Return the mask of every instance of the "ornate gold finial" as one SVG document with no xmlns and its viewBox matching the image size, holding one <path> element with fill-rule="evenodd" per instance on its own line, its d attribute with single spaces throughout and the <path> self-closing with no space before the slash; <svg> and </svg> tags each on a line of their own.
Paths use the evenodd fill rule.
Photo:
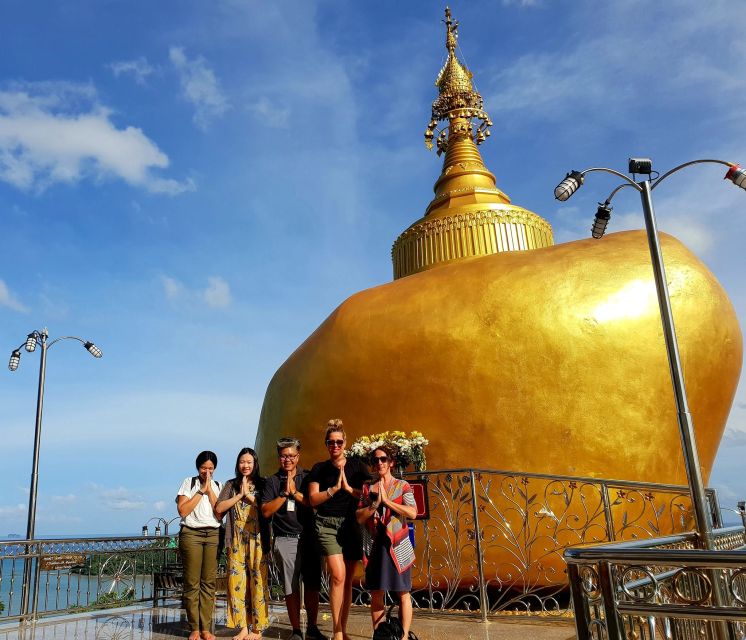
<svg viewBox="0 0 746 640">
<path fill-rule="evenodd" d="M 432 149 L 438 121 L 449 120 L 449 129 L 457 117 L 467 123 L 468 132 L 476 144 L 481 144 L 490 134 L 489 127 L 493 124 L 488 115 L 483 109 L 483 98 L 473 87 L 472 80 L 473 74 L 457 58 L 455 52 L 458 35 L 458 22 L 453 20 L 450 10 L 447 6 L 445 10 L 446 46 L 448 57 L 435 82 L 439 90 L 439 96 L 432 104 L 432 117 L 425 133 L 425 142 L 428 149 Z M 448 143 L 448 130 L 442 129 L 436 138 L 438 156 L 447 150 Z M 476 127 L 471 126 L 471 118 L 478 118 L 482 122 Z M 462 124 L 458 129 L 464 129 Z"/>
<path fill-rule="evenodd" d="M 446 47 L 450 54 L 455 53 L 456 41 L 458 37 L 457 31 L 458 27 L 458 22 L 452 21 L 451 16 L 450 8 L 447 6 L 445 10 L 446 19 L 443 21 L 446 25 L 447 29 L 446 40 Z"/>
</svg>

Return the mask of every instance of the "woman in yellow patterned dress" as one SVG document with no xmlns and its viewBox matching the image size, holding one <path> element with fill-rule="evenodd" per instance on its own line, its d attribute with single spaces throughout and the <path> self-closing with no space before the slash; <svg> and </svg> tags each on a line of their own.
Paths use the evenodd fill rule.
<svg viewBox="0 0 746 640">
<path fill-rule="evenodd" d="M 227 513 L 225 536 L 225 547 L 227 554 L 228 584 L 227 623 L 229 627 L 241 629 L 232 640 L 259 640 L 263 631 L 269 626 L 267 567 L 265 555 L 268 540 L 266 522 L 261 516 L 259 501 L 263 487 L 259 471 L 259 465 L 255 450 L 245 447 L 239 453 L 236 464 L 236 477 L 226 483 L 219 495 L 214 509 L 219 518 Z"/>
</svg>

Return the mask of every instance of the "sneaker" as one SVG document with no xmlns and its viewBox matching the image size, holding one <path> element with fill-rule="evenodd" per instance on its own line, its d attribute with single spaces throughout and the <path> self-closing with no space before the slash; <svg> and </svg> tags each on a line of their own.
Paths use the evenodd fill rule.
<svg viewBox="0 0 746 640">
<path fill-rule="evenodd" d="M 305 637 L 306 635 L 306 640 L 327 640 L 327 638 L 319 629 L 316 625 L 307 627 Z"/>
</svg>

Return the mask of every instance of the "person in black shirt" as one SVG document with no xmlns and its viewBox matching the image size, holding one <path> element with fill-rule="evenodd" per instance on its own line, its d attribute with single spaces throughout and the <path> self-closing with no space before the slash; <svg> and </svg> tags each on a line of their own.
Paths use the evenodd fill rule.
<svg viewBox="0 0 746 640">
<path fill-rule="evenodd" d="M 294 438 L 283 438 L 276 442 L 280 467 L 277 473 L 267 478 L 262 497 L 262 516 L 272 519 L 275 560 L 283 579 L 288 616 L 293 630 L 290 640 L 304 640 L 300 625 L 300 609 L 301 601 L 300 580 L 302 575 L 304 590 L 304 601 L 308 622 L 305 640 L 325 640 L 317 626 L 321 570 L 314 529 L 314 513 L 301 490 L 309 473 L 298 466 L 301 446 L 300 441 Z"/>
<path fill-rule="evenodd" d="M 362 542 L 360 529 L 355 514 L 363 484 L 370 478 L 365 464 L 358 459 L 345 457 L 346 434 L 341 420 L 336 419 L 328 421 L 325 440 L 329 453 L 329 460 L 315 464 L 308 477 L 308 498 L 311 506 L 317 510 L 316 524 L 315 528 L 322 555 L 325 556 L 330 575 L 330 605 L 333 624 L 334 640 L 346 640 L 346 628 L 352 597 L 352 583 L 357 563 L 362 559 Z"/>
</svg>

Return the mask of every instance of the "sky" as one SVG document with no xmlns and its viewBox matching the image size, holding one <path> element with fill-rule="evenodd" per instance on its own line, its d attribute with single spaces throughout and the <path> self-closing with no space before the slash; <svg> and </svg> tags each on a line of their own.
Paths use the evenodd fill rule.
<svg viewBox="0 0 746 640">
<path fill-rule="evenodd" d="M 32 330 L 48 327 L 51 338 L 75 335 L 100 345 L 105 357 L 94 360 L 74 340 L 61 341 L 49 350 L 41 453 L 37 534 L 48 535 L 137 533 L 148 517 L 175 517 L 174 494 L 200 449 L 210 448 L 219 455 L 217 478 L 229 478 L 238 448 L 253 445 L 264 393 L 275 370 L 342 300 L 354 292 L 392 280 L 390 248 L 397 235 L 423 214 L 442 163 L 423 143 L 438 71 L 445 58 L 442 2 L 307 0 L 28 1 L 0 0 L 0 342 L 9 354 Z M 687 160 L 706 157 L 746 162 L 742 110 L 745 100 L 746 6 L 724 1 L 462 0 L 450 3 L 460 25 L 460 49 L 495 124 L 481 154 L 512 201 L 547 218 L 559 243 L 587 237 L 595 207 L 617 183 L 598 173 L 565 205 L 553 200 L 553 189 L 569 170 L 605 165 L 625 172 L 628 156 L 650 156 L 660 173 Z M 724 168 L 700 165 L 669 179 L 654 196 L 660 228 L 680 238 L 713 271 L 730 296 L 743 326 L 746 315 L 742 238 L 746 237 L 746 194 L 723 180 Z M 0 373 L 0 438 L 5 478 L 0 491 L 0 535 L 25 532 L 39 357 L 24 351 L 18 371 Z M 746 448 L 746 383 L 740 385 L 710 481 L 727 507 L 746 496 L 742 461 Z M 609 232 L 643 227 L 639 199 L 624 191 L 617 196 Z"/>
</svg>

